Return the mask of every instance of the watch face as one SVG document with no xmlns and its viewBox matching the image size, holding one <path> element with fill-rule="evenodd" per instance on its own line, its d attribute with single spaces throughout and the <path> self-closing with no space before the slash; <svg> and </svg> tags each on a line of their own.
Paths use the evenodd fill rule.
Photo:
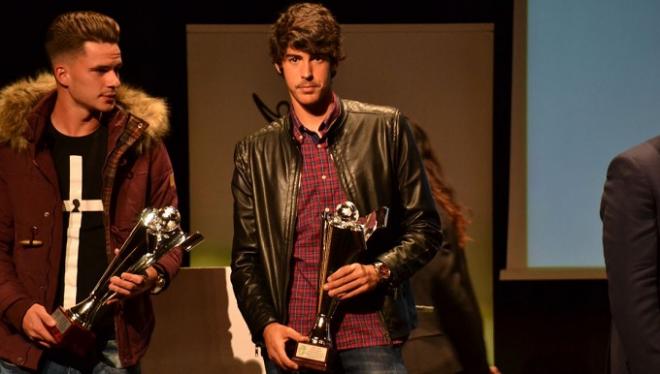
<svg viewBox="0 0 660 374">
<path fill-rule="evenodd" d="M 390 271 L 388 267 L 383 263 L 378 263 L 377 266 L 377 270 L 379 274 L 379 276 L 383 279 L 389 279 L 390 273 Z"/>
<path fill-rule="evenodd" d="M 161 274 L 159 272 L 157 279 L 157 284 L 159 287 L 163 287 L 165 284 L 165 277 Z"/>
</svg>

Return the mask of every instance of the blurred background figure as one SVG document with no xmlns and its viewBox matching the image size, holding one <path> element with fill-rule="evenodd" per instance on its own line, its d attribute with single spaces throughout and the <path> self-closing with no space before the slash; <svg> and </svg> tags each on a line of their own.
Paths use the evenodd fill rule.
<svg viewBox="0 0 660 374">
<path fill-rule="evenodd" d="M 436 374 L 463 373 L 468 374 L 497 372 L 495 368 L 489 368 L 484 340 L 481 314 L 468 272 L 464 249 L 469 238 L 466 233 L 469 222 L 462 207 L 455 201 L 453 190 L 447 185 L 440 165 L 432 150 L 428 136 L 419 125 L 413 124 L 413 134 L 421 153 L 424 165 L 443 226 L 445 242 L 432 261 L 414 275 L 411 280 L 418 317 L 418 326 L 411 334 L 403 349 L 404 362 L 410 374 L 432 373 Z M 448 250 L 453 246 L 456 250 Z"/>
</svg>

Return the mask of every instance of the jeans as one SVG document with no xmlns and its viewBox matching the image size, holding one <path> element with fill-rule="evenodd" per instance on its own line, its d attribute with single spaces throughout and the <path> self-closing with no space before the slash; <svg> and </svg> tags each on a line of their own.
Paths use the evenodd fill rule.
<svg viewBox="0 0 660 374">
<path fill-rule="evenodd" d="M 406 374 L 407 372 L 402 359 L 400 346 L 378 346 L 376 347 L 359 348 L 340 351 L 338 353 L 338 359 L 331 371 L 334 374 Z M 265 350 L 263 350 L 264 361 L 267 374 L 283 374 L 287 372 L 279 368 L 269 359 Z M 298 373 L 313 373 L 306 371 L 301 371 Z"/>
<path fill-rule="evenodd" d="M 33 371 L 16 366 L 0 359 L 0 374 L 70 374 L 83 374 L 81 371 L 70 367 L 63 366 L 57 363 L 44 359 L 41 363 L 37 371 Z M 102 362 L 100 362 L 95 365 L 91 371 L 85 374 L 139 374 L 139 367 L 125 368 L 114 368 Z"/>
<path fill-rule="evenodd" d="M 119 361 L 116 341 L 111 340 L 106 343 L 105 347 L 101 353 L 101 361 L 94 364 L 92 368 L 82 371 L 78 369 L 67 366 L 51 360 L 46 356 L 42 357 L 38 370 L 34 371 L 22 368 L 0 359 L 0 374 L 140 374 L 140 369 L 139 365 L 127 368 L 117 368 Z"/>
</svg>

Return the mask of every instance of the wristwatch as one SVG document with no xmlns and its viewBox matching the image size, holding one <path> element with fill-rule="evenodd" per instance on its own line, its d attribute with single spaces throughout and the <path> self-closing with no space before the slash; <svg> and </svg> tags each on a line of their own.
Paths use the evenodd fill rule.
<svg viewBox="0 0 660 374">
<path fill-rule="evenodd" d="M 379 282 L 384 282 L 389 280 L 391 276 L 391 272 L 388 266 L 384 263 L 380 261 L 377 261 L 373 264 L 376 270 L 379 277 Z"/>
<path fill-rule="evenodd" d="M 166 284 L 166 278 L 162 272 L 156 269 L 157 273 L 157 277 L 155 285 L 151 292 L 152 295 L 155 295 L 159 293 L 165 288 Z"/>
</svg>

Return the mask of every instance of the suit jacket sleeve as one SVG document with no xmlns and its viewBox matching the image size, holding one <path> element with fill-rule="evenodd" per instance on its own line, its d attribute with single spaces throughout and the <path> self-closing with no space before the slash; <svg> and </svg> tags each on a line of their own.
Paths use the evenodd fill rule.
<svg viewBox="0 0 660 374">
<path fill-rule="evenodd" d="M 620 335 L 630 368 L 633 373 L 650 372 L 660 372 L 660 308 L 658 284 L 658 208 L 655 192 L 658 187 L 650 173 L 660 173 L 660 165 L 649 165 L 645 158 L 635 157 L 636 153 L 628 153 L 614 159 L 609 167 L 601 205 L 601 216 L 603 223 L 603 238 L 604 252 L 609 285 L 609 294 L 613 323 Z"/>
</svg>

